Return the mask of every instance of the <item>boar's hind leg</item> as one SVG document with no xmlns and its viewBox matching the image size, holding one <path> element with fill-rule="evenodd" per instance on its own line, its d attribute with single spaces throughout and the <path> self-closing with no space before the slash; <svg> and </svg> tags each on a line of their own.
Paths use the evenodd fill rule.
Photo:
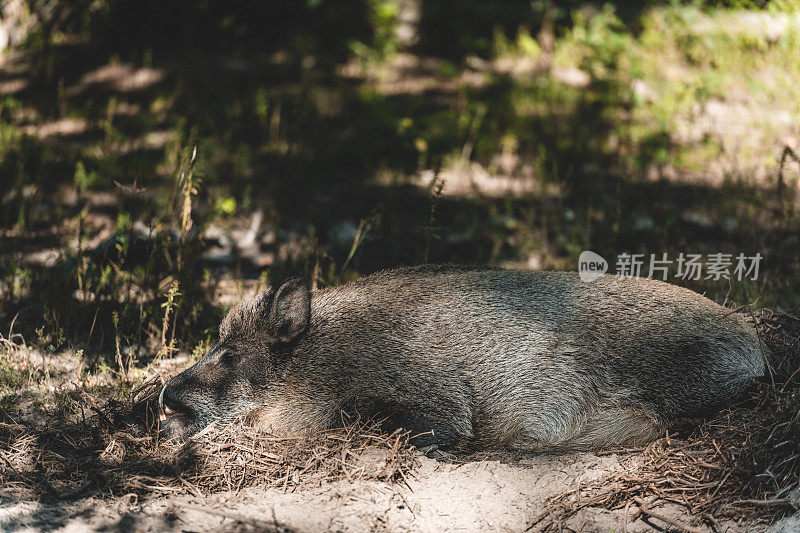
<svg viewBox="0 0 800 533">
<path fill-rule="evenodd" d="M 563 442 L 557 447 L 572 450 L 585 450 L 616 446 L 624 444 L 645 444 L 661 436 L 664 426 L 648 414 L 629 408 L 620 408 L 616 407 L 602 409 L 596 413 L 579 428 L 577 434 Z"/>
<path fill-rule="evenodd" d="M 554 441 L 544 441 L 521 436 L 513 444 L 514 448 L 540 452 L 548 452 L 557 453 L 575 451 L 580 451 L 617 446 L 624 444 L 640 444 L 650 442 L 660 436 L 663 426 L 652 417 L 640 411 L 628 408 L 612 407 L 607 407 L 599 410 L 579 425 L 562 440 Z"/>
</svg>

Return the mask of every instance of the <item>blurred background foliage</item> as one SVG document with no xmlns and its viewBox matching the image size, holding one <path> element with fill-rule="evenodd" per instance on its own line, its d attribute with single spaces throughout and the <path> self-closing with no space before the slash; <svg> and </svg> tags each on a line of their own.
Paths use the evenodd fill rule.
<svg viewBox="0 0 800 533">
<path fill-rule="evenodd" d="M 199 353 L 216 335 L 215 328 L 226 306 L 277 279 L 302 274 L 320 288 L 396 265 L 448 261 L 543 269 L 575 269 L 580 251 L 590 249 L 613 261 L 620 253 L 760 253 L 766 258 L 757 281 L 673 280 L 734 306 L 753 303 L 791 310 L 800 303 L 796 151 L 800 130 L 800 5 L 796 1 L 618 2 L 479 0 L 373 0 L 233 1 L 7 0 L 2 5 L 0 95 L 0 332 L 20 331 L 27 340 L 49 350 L 82 349 L 91 362 L 124 368 L 183 349 Z"/>
</svg>

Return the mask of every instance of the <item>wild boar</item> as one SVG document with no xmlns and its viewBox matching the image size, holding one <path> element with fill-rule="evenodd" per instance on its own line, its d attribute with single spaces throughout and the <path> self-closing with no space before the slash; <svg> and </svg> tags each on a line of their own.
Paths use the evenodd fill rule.
<svg viewBox="0 0 800 533">
<path fill-rule="evenodd" d="M 462 450 L 491 447 L 539 451 L 579 450 L 652 440 L 673 424 L 712 413 L 735 400 L 754 379 L 764 376 L 767 351 L 752 325 L 741 316 L 692 291 L 660 281 L 605 276 L 591 283 L 582 282 L 576 273 L 527 271 L 455 266 L 422 266 L 383 271 L 346 284 L 311 293 L 304 281 L 293 279 L 234 306 L 221 324 L 218 343 L 199 362 L 168 382 L 162 391 L 164 432 L 167 437 L 190 435 L 214 421 L 229 421 L 254 411 L 256 423 L 280 435 L 318 431 L 338 423 L 341 410 L 382 418 L 387 429 L 402 427 L 414 435 L 414 444 L 426 450 Z"/>
</svg>

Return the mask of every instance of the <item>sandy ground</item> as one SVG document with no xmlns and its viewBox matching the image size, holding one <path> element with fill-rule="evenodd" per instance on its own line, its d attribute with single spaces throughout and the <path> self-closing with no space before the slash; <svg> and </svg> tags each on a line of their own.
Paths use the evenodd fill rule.
<svg viewBox="0 0 800 533">
<path fill-rule="evenodd" d="M 73 501 L 49 502 L 11 498 L 0 489 L 0 531 L 101 531 L 140 532 L 181 531 L 191 532 L 236 530 L 313 532 L 326 531 L 525 531 L 542 513 L 546 499 L 576 489 L 582 484 L 636 469 L 645 459 L 640 453 L 602 455 L 583 453 L 578 454 L 513 457 L 494 454 L 487 459 L 455 462 L 439 461 L 421 456 L 407 484 L 361 480 L 339 481 L 303 480 L 287 489 L 252 486 L 239 491 L 196 495 L 162 492 L 138 497 L 134 494 L 103 495 L 88 493 Z M 564 522 L 565 531 L 604 532 L 668 530 L 665 523 L 638 514 L 635 506 L 630 507 L 626 521 L 624 509 L 610 511 L 586 508 Z M 35 350 L 25 356 L 35 365 L 40 357 L 51 379 L 30 388 L 46 398 L 53 397 L 53 381 L 59 391 L 79 386 L 77 354 L 67 352 L 45 358 Z M 353 464 L 354 470 L 374 471 L 385 467 L 387 450 L 368 447 Z M 765 531 L 764 524 L 720 522 L 717 532 Z M 660 507 L 656 511 L 686 524 L 697 524 L 680 506 Z M 153 368 L 168 375 L 187 363 L 186 355 L 159 362 Z M 34 422 L 36 410 L 24 409 Z M 699 531 L 713 531 L 701 523 Z M 791 526 L 783 532 L 796 530 Z"/>
<path fill-rule="evenodd" d="M 139 499 L 134 495 L 121 495 L 115 498 L 92 497 L 71 503 L 45 504 L 33 501 L 1 501 L 0 506 L 0 526 L 5 531 L 214 531 L 237 530 L 314 532 L 319 531 L 524 531 L 539 514 L 546 498 L 576 488 L 580 482 L 593 480 L 634 467 L 641 459 L 637 454 L 600 456 L 588 453 L 560 456 L 541 456 L 515 461 L 482 460 L 460 464 L 440 462 L 423 457 L 408 485 L 361 481 L 342 481 L 288 491 L 253 487 L 239 491 L 200 496 L 176 495 Z M 652 531 L 665 525 L 657 520 L 646 521 L 631 510 L 625 527 L 623 510 L 612 512 L 594 509 L 586 509 L 566 521 L 566 531 Z M 721 523 L 717 531 L 763 531 L 766 527 L 737 523 Z M 678 508 L 661 507 L 660 512 L 688 523 L 690 519 Z M 360 461 L 380 463 L 379 451 L 371 451 L 361 456 Z"/>
</svg>

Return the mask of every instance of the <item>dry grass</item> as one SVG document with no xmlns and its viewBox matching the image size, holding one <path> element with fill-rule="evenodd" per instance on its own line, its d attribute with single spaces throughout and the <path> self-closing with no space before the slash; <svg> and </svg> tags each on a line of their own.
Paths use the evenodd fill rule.
<svg viewBox="0 0 800 533">
<path fill-rule="evenodd" d="M 641 453 L 645 460 L 639 468 L 585 484 L 550 499 L 546 511 L 538 516 L 534 526 L 543 531 L 555 530 L 566 520 L 584 508 L 597 507 L 612 510 L 634 507 L 636 515 L 640 512 L 654 516 L 650 511 L 662 504 L 670 503 L 682 506 L 690 516 L 713 526 L 720 517 L 759 519 L 769 523 L 793 511 L 789 496 L 790 491 L 797 488 L 800 471 L 800 390 L 783 391 L 770 385 L 761 385 L 751 401 L 728 410 L 681 440 L 667 435 L 644 448 L 628 448 L 604 451 L 598 453 Z M 679 529 L 690 531 L 691 525 L 675 526 Z M 631 522 L 636 518 L 633 512 L 628 516 Z"/>
<path fill-rule="evenodd" d="M 135 393 L 132 402 L 125 404 L 109 403 L 83 423 L 52 429 L 38 429 L 9 420 L 0 422 L 0 456 L 5 464 L 0 479 L 6 493 L 34 495 L 50 499 L 70 499 L 89 491 L 98 490 L 105 494 L 136 493 L 189 493 L 199 495 L 256 485 L 288 488 L 337 480 L 373 480 L 406 482 L 415 463 L 415 452 L 408 442 L 408 434 L 399 431 L 389 435 L 383 433 L 376 422 L 342 418 L 342 427 L 306 437 L 278 438 L 239 423 L 219 428 L 211 427 L 184 443 L 160 442 L 155 430 L 154 401 L 159 382 L 155 381 Z M 92 398 L 85 398 L 90 406 Z"/>
</svg>

